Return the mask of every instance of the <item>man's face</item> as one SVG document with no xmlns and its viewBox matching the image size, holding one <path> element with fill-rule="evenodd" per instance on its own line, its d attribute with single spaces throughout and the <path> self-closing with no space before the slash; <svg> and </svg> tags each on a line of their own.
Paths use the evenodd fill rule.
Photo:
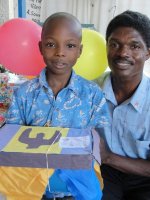
<svg viewBox="0 0 150 200">
<path fill-rule="evenodd" d="M 46 27 L 43 33 L 42 40 L 40 43 L 40 50 L 43 56 L 45 62 L 47 66 L 48 70 L 54 74 L 63 74 L 70 73 L 73 66 L 76 62 L 81 53 L 82 47 L 81 42 L 81 38 L 78 33 L 75 29 L 74 24 L 71 24 L 71 22 L 65 19 L 59 20 L 54 20 L 49 22 Z"/>
<path fill-rule="evenodd" d="M 126 27 L 119 27 L 109 36 L 107 44 L 107 53 L 109 65 L 113 75 L 126 78 L 129 79 L 134 77 L 137 76 L 141 77 L 141 76 L 143 72 L 144 62 L 148 59 L 150 55 L 150 51 L 147 47 L 142 37 L 139 32 L 132 28 Z"/>
</svg>

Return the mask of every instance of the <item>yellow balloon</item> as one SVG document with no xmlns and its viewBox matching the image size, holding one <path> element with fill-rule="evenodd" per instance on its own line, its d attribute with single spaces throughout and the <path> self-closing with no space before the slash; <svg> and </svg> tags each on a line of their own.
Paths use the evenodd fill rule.
<svg viewBox="0 0 150 200">
<path fill-rule="evenodd" d="M 82 32 L 82 38 L 83 50 L 81 55 L 74 67 L 73 67 L 76 73 L 89 80 L 92 80 L 98 78 L 106 69 L 108 65 L 106 51 L 106 42 L 104 37 L 98 32 L 93 30 L 87 29 L 83 29 Z"/>
</svg>

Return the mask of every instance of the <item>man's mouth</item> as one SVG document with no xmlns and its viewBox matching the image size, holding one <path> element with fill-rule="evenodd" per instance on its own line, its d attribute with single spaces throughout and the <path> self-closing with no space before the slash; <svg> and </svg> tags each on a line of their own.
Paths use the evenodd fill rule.
<svg viewBox="0 0 150 200">
<path fill-rule="evenodd" d="M 126 59 L 115 59 L 114 62 L 116 66 L 117 64 L 117 66 L 122 68 L 126 68 L 130 65 L 131 65 L 135 64 L 131 61 Z"/>
</svg>

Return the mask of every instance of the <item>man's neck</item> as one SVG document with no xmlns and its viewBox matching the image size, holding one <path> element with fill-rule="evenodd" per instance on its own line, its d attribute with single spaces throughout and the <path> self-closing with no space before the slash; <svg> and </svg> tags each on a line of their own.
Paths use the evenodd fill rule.
<svg viewBox="0 0 150 200">
<path fill-rule="evenodd" d="M 141 81 L 142 80 L 138 78 L 136 79 L 137 78 L 131 79 L 129 80 L 117 77 L 117 78 L 113 76 L 112 76 L 111 80 L 112 82 L 112 86 L 116 99 L 118 103 L 119 104 L 120 104 L 130 98 L 134 93 Z"/>
</svg>

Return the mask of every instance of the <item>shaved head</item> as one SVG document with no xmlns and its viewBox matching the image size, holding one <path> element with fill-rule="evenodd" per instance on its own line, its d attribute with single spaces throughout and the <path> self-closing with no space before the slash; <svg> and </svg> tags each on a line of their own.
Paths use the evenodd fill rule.
<svg viewBox="0 0 150 200">
<path fill-rule="evenodd" d="M 43 25 L 41 37 L 42 38 L 44 34 L 46 29 L 48 28 L 49 29 L 51 28 L 51 24 L 55 22 L 58 23 L 60 23 L 60 25 L 65 22 L 66 23 L 70 24 L 73 28 L 74 32 L 77 34 L 80 39 L 82 39 L 82 29 L 81 24 L 77 18 L 71 14 L 63 12 L 57 12 L 59 13 L 55 13 L 48 17 L 46 20 Z M 53 29 L 53 26 L 52 27 Z"/>
</svg>

